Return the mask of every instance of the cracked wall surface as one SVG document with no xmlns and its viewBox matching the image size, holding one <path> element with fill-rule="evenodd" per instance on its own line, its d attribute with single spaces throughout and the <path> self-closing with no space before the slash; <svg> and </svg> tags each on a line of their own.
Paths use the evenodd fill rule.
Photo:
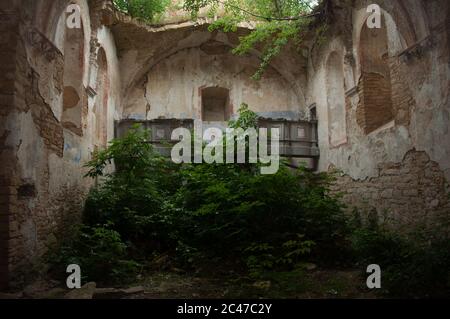
<svg viewBox="0 0 450 319">
<path fill-rule="evenodd" d="M 236 57 L 229 52 L 249 30 L 243 26 L 235 33 L 208 32 L 209 19 L 204 17 L 195 22 L 173 18 L 166 25 L 150 26 L 112 10 L 110 0 L 75 0 L 81 9 L 82 31 L 74 39 L 82 42 L 70 48 L 78 50 L 77 63 L 67 64 L 65 10 L 70 0 L 14 0 L 0 3 L 0 118 L 0 289 L 19 285 L 28 281 L 29 270 L 72 224 L 79 219 L 86 193 L 95 181 L 84 178 L 84 164 L 114 136 L 114 121 L 127 118 L 147 119 L 164 118 L 202 118 L 201 98 L 205 88 L 217 87 L 230 94 L 222 100 L 233 114 L 243 101 L 264 117 L 295 119 L 306 117 L 313 105 L 317 114 L 320 154 L 319 171 L 338 169 L 340 174 L 332 192 L 342 193 L 344 202 L 363 211 L 374 211 L 397 227 L 435 227 L 449 220 L 450 141 L 449 69 L 449 2 L 444 0 L 353 1 L 353 6 L 342 0 L 333 0 L 333 21 L 322 41 L 307 40 L 301 50 L 289 46 L 274 60 L 259 83 L 250 79 L 260 62 L 261 52 L 254 50 L 248 56 Z M 365 73 L 363 49 L 367 46 L 363 27 L 368 16 L 366 9 L 373 1 L 381 6 L 386 30 L 385 43 L 375 57 L 365 56 L 370 60 L 383 61 L 382 73 L 378 64 Z M 369 110 L 368 106 L 382 104 L 388 100 L 392 102 L 389 113 Z M 380 81 L 380 74 L 391 83 Z"/>
<path fill-rule="evenodd" d="M 91 157 L 94 150 L 105 146 L 91 133 L 95 128 L 95 102 L 98 98 L 95 89 L 90 83 L 95 83 L 97 75 L 96 56 L 100 47 L 107 53 L 110 85 L 107 118 L 103 119 L 110 140 L 113 136 L 114 121 L 117 117 L 116 105 L 119 100 L 120 87 L 114 41 L 106 28 L 99 23 L 94 6 L 89 7 L 86 0 L 75 1 L 80 7 L 84 37 L 76 41 L 82 41 L 82 49 L 79 58 L 82 63 L 68 66 L 64 63 L 68 53 L 64 51 L 65 24 L 60 22 L 69 1 L 40 1 L 16 1 L 14 6 L 0 7 L 1 22 L 0 27 L 7 35 L 4 42 L 2 35 L 1 51 L 9 63 L 2 74 L 6 85 L 1 85 L 2 119 L 0 128 L 2 165 L 0 169 L 1 208 L 0 288 L 19 286 L 35 274 L 30 270 L 59 238 L 70 230 L 69 226 L 80 219 L 83 203 L 92 181 L 83 177 L 85 173 L 83 166 Z M 78 124 L 74 126 L 68 125 L 64 118 L 64 76 L 80 76 L 80 87 L 77 93 L 80 101 L 80 112 L 70 115 L 77 117 Z"/>
<path fill-rule="evenodd" d="M 231 48 L 216 42 L 210 41 L 197 48 L 184 49 L 155 64 L 146 75 L 144 79 L 130 94 L 130 98 L 124 106 L 124 117 L 138 119 L 173 118 L 190 119 L 201 119 L 201 89 L 209 87 L 220 87 L 228 89 L 232 113 L 236 114 L 241 103 L 247 103 L 255 112 L 288 112 L 297 113 L 301 108 L 302 102 L 288 81 L 284 78 L 274 69 L 270 68 L 259 82 L 250 79 L 259 66 L 259 60 L 250 57 L 244 58 L 234 56 L 229 52 Z"/>
<path fill-rule="evenodd" d="M 336 23 L 326 35 L 327 40 L 321 45 L 313 48 L 309 62 L 307 104 L 316 104 L 318 117 L 319 145 L 321 153 L 319 168 L 325 171 L 331 168 L 342 170 L 343 179 L 337 185 L 347 194 L 344 198 L 348 204 L 367 211 L 376 208 L 379 215 L 386 214 L 398 220 L 416 219 L 416 225 L 424 223 L 423 219 L 426 215 L 429 222 L 444 211 L 448 214 L 448 189 L 446 185 L 450 179 L 450 155 L 449 116 L 450 106 L 448 97 L 450 82 L 448 29 L 449 21 L 449 7 L 447 1 L 355 1 L 353 8 L 335 6 Z M 387 52 L 381 57 L 386 60 L 391 83 L 390 92 L 379 78 L 384 71 L 379 70 L 371 77 L 365 77 L 362 61 L 364 55 L 361 40 L 368 14 L 365 8 L 373 2 L 380 5 L 387 33 Z M 341 63 L 344 70 L 346 142 L 336 146 L 330 143 L 329 121 L 335 116 L 327 106 L 327 101 L 339 98 L 325 94 L 327 83 L 330 79 L 326 66 L 327 57 L 336 53 L 343 57 Z M 383 117 L 383 108 L 376 107 L 372 114 L 364 111 L 365 89 L 371 96 L 367 101 L 375 104 L 381 100 L 383 107 L 387 105 L 386 98 L 392 101 L 393 121 L 376 120 Z M 445 182 L 428 180 L 424 185 L 417 184 L 417 176 L 411 177 L 402 168 L 407 165 L 411 171 L 419 170 L 426 176 L 439 173 Z M 400 176 L 416 181 L 408 186 L 411 193 L 403 192 L 405 185 L 399 180 Z M 434 165 L 423 165 L 421 160 L 411 161 L 412 154 L 426 157 Z M 425 189 L 434 185 L 433 196 L 425 196 Z M 395 178 L 381 168 L 393 164 L 391 173 Z M 417 200 L 421 205 L 402 205 Z M 382 197 L 383 190 L 392 196 Z M 376 189 L 368 186 L 377 184 Z"/>
</svg>

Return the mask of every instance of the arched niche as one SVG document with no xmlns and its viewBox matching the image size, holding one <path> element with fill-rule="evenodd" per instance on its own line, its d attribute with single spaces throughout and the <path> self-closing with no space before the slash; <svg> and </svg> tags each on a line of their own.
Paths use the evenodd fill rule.
<svg viewBox="0 0 450 319">
<path fill-rule="evenodd" d="M 394 117 L 392 98 L 392 87 L 389 63 L 389 53 L 387 29 L 385 20 L 383 15 L 381 28 L 369 28 L 365 22 L 360 33 L 359 51 L 361 67 L 360 98 L 360 103 L 357 113 L 357 121 L 362 130 L 367 134 L 393 121 Z"/>
<path fill-rule="evenodd" d="M 326 69 L 327 74 L 326 79 L 327 102 L 328 112 L 328 123 L 329 141 L 332 146 L 338 146 L 347 142 L 346 127 L 346 110 L 345 99 L 344 76 L 343 65 L 344 63 L 342 55 L 334 51 L 329 56 L 327 60 Z"/>
</svg>

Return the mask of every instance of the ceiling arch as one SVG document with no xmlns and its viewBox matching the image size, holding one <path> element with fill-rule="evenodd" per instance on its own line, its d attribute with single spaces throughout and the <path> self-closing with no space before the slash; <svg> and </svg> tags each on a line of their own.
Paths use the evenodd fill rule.
<svg viewBox="0 0 450 319">
<path fill-rule="evenodd" d="M 115 37 L 121 59 L 123 73 L 122 80 L 123 96 L 126 98 L 132 89 L 137 83 L 141 83 L 146 74 L 157 64 L 180 51 L 192 48 L 200 48 L 212 41 L 216 42 L 231 48 L 236 46 L 238 40 L 238 36 L 246 34 L 249 30 L 241 28 L 236 34 L 227 34 L 219 32 L 209 32 L 206 25 L 185 25 L 167 30 L 147 27 L 119 24 L 112 27 Z M 291 72 L 296 68 L 284 58 L 296 59 L 298 67 L 297 73 L 303 72 L 301 57 L 289 57 L 286 55 L 279 57 L 273 61 L 270 66 L 285 79 L 290 84 L 302 103 L 305 104 L 305 84 L 300 81 L 298 75 Z M 257 50 L 251 50 L 250 55 L 258 59 L 262 56 L 261 52 Z M 134 32 L 129 33 L 133 28 Z"/>
</svg>

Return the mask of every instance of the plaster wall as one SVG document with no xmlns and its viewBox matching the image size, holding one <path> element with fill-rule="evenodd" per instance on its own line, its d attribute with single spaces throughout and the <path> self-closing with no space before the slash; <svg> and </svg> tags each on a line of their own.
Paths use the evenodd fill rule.
<svg viewBox="0 0 450 319">
<path fill-rule="evenodd" d="M 216 55 L 210 48 L 199 47 L 182 50 L 164 59 L 152 67 L 142 82 L 137 85 L 130 94 L 131 98 L 124 108 L 124 117 L 137 119 L 174 118 L 186 118 L 201 119 L 201 90 L 208 87 L 219 87 L 228 89 L 231 112 L 235 115 L 241 103 L 247 103 L 253 111 L 269 116 L 279 116 L 283 112 L 292 116 L 296 116 L 302 108 L 303 104 L 294 87 L 279 73 L 271 66 L 260 81 L 251 80 L 251 76 L 256 72 L 259 62 L 255 57 L 238 57 L 231 54 L 228 47 L 221 47 Z M 212 46 L 217 44 L 212 42 Z"/>
<path fill-rule="evenodd" d="M 82 206 L 88 190 L 94 181 L 83 177 L 86 170 L 83 166 L 98 146 L 90 133 L 93 125 L 93 107 L 96 97 L 95 90 L 90 89 L 89 83 L 95 82 L 96 73 L 89 71 L 95 67 L 96 53 L 100 46 L 105 50 L 108 61 L 109 91 L 107 124 L 109 137 L 113 137 L 113 122 L 121 112 L 115 109 L 120 103 L 120 80 L 114 40 L 106 27 L 91 30 L 90 26 L 96 24 L 85 0 L 75 1 L 80 5 L 84 31 L 82 59 L 81 119 L 81 130 L 76 132 L 65 127 L 62 122 L 62 101 L 64 72 L 71 72 L 64 65 L 64 52 L 60 46 L 65 32 L 59 16 L 64 15 L 65 6 L 60 5 L 64 1 L 52 2 L 41 0 L 33 3 L 22 3 L 22 12 L 15 12 L 15 21 L 5 26 L 11 34 L 8 42 L 1 44 L 13 48 L 10 54 L 12 68 L 10 74 L 11 98 L 3 110 L 0 133 L 2 137 L 1 154 L 2 162 L 9 163 L 0 170 L 2 192 L 8 200 L 2 203 L 2 210 L 8 217 L 5 221 L 6 235 L 0 239 L 6 248 L 6 267 L 0 271 L 0 288 L 17 286 L 28 280 L 27 276 L 35 276 L 30 267 L 40 261 L 40 257 L 64 235 L 81 216 Z M 57 16 L 48 16 L 51 11 Z"/>
<path fill-rule="evenodd" d="M 360 44 L 361 30 L 369 14 L 366 10 L 369 1 L 357 1 L 354 8 L 339 17 L 340 25 L 330 32 L 324 44 L 314 50 L 309 61 L 307 105 L 315 104 L 317 108 L 320 155 L 319 170 L 339 169 L 345 182 L 335 189 L 347 195 L 347 203 L 362 208 L 377 207 L 378 212 L 386 211 L 393 216 L 417 216 L 420 209 L 420 214 L 434 216 L 440 208 L 448 218 L 449 209 L 446 197 L 450 175 L 450 145 L 449 118 L 450 106 L 448 97 L 450 84 L 448 29 L 448 1 L 432 1 L 425 6 L 419 1 L 406 1 L 409 6 L 402 2 L 375 1 L 381 6 L 387 32 L 388 60 L 392 85 L 392 97 L 394 120 L 367 134 L 357 121 L 362 106 L 361 97 L 363 92 Z M 400 186 L 392 181 L 392 175 L 386 173 L 387 166 L 393 169 L 429 161 L 438 170 L 443 182 L 438 182 L 438 192 L 432 195 L 421 189 L 416 180 L 406 186 L 415 192 L 415 197 L 426 206 L 398 204 L 407 197 L 396 191 Z M 327 81 L 337 81 L 327 70 L 326 64 L 328 57 L 333 54 L 341 55 L 344 72 L 345 112 L 346 142 L 338 145 L 330 143 L 330 121 L 337 116 L 326 103 L 338 99 L 335 104 L 342 103 L 342 98 L 327 91 Z M 378 185 L 375 189 L 363 187 L 369 181 L 377 181 Z M 431 176 L 430 167 L 421 166 L 425 173 Z M 408 175 L 406 169 L 398 173 L 389 172 L 399 176 Z M 381 200 L 387 205 L 378 205 Z M 357 193 L 351 193 L 350 189 L 354 189 Z M 381 196 L 383 189 L 388 191 Z M 434 207 L 428 207 L 433 202 Z"/>
</svg>

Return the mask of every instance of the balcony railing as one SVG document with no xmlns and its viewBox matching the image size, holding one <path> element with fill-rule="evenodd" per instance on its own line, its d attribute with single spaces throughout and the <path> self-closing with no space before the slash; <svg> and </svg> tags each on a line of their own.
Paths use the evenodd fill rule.
<svg viewBox="0 0 450 319">
<path fill-rule="evenodd" d="M 279 145 L 280 145 L 279 153 L 282 157 L 318 159 L 319 155 L 317 132 L 317 120 L 305 121 L 279 120 L 260 118 L 257 125 L 261 128 L 267 128 L 269 132 L 271 128 L 278 128 L 280 133 Z M 151 135 L 150 142 L 161 155 L 166 156 L 170 156 L 172 146 L 180 141 L 171 139 L 172 132 L 177 128 L 182 127 L 192 130 L 194 129 L 194 121 L 190 119 L 185 120 L 173 119 L 137 120 L 126 119 L 116 122 L 115 127 L 115 137 L 123 137 L 132 125 L 139 123 L 145 128 L 151 130 Z"/>
</svg>

